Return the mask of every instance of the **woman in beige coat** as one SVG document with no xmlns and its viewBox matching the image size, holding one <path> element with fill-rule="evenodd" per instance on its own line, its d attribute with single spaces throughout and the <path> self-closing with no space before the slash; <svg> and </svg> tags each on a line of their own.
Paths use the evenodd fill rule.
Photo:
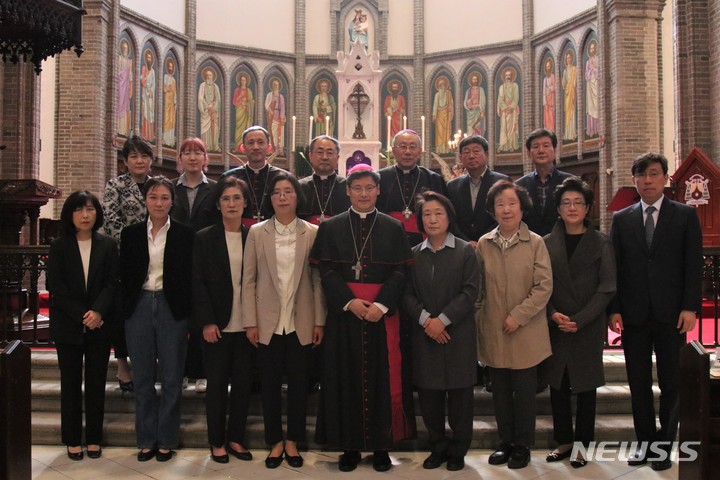
<svg viewBox="0 0 720 480">
<path fill-rule="evenodd" d="M 552 292 L 552 274 L 549 256 L 542 238 L 531 232 L 522 221 L 523 213 L 531 208 L 531 201 L 526 189 L 504 180 L 494 183 L 487 195 L 487 209 L 497 219 L 498 227 L 480 238 L 476 247 L 483 277 L 481 283 L 483 287 L 476 310 L 479 361 L 489 366 L 493 389 L 493 399 L 501 446 L 488 458 L 491 465 L 508 464 L 509 468 L 524 468 L 530 461 L 530 447 L 534 441 L 536 405 L 537 366 L 551 354 L 546 311 L 546 306 Z"/>
</svg>

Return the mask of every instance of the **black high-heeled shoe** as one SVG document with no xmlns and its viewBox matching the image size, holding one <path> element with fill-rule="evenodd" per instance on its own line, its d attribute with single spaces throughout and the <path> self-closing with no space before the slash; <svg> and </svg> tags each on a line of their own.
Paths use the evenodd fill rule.
<svg viewBox="0 0 720 480">
<path fill-rule="evenodd" d="M 84 454 L 82 450 L 82 449 L 78 452 L 70 452 L 69 448 L 71 447 L 67 446 L 66 445 L 66 449 L 67 455 L 70 460 L 77 461 L 83 460 Z"/>
<path fill-rule="evenodd" d="M 134 392 L 134 384 L 132 380 L 126 381 L 128 382 L 123 381 L 118 377 L 116 377 L 120 389 L 122 393 L 130 393 Z"/>
</svg>

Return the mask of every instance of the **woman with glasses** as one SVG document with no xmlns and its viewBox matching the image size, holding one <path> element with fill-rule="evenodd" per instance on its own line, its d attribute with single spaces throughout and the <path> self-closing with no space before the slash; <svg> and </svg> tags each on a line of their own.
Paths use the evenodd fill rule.
<svg viewBox="0 0 720 480">
<path fill-rule="evenodd" d="M 266 442 L 272 449 L 265 461 L 266 468 L 279 468 L 284 456 L 290 467 L 299 468 L 304 464 L 297 445 L 306 440 L 307 382 L 310 349 L 315 345 L 319 345 L 323 338 L 325 318 L 325 306 L 318 269 L 310 269 L 308 258 L 318 227 L 296 217 L 300 188 L 297 178 L 285 173 L 280 173 L 269 181 L 267 189 L 274 214 L 271 218 L 252 226 L 248 236 L 244 259 L 242 289 L 243 323 L 248 339 L 257 349 Z M 281 413 L 281 390 L 283 373 L 287 373 L 287 434 L 284 441 Z"/>
<path fill-rule="evenodd" d="M 548 319 L 553 354 L 543 365 L 546 381 L 550 385 L 554 438 L 558 445 L 545 459 L 550 463 L 571 457 L 573 442 L 582 442 L 586 448 L 594 438 L 596 389 L 604 384 L 603 363 L 602 356 L 607 325 L 605 311 L 616 290 L 616 271 L 612 245 L 608 238 L 593 227 L 587 217 L 593 205 L 593 192 L 586 183 L 576 177 L 569 177 L 554 191 L 554 198 L 560 217 L 551 233 L 544 238 L 551 259 L 554 289 L 548 308 Z M 584 467 L 588 462 L 579 455 L 571 460 L 571 465 L 576 468 Z M 575 428 L 573 433 L 571 396 L 577 397 Z"/>
</svg>

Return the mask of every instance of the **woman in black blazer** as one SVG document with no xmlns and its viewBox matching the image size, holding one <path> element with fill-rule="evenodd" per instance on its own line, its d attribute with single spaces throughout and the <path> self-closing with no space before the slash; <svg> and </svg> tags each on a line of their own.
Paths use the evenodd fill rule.
<svg viewBox="0 0 720 480">
<path fill-rule="evenodd" d="M 174 185 L 166 177 L 150 177 L 144 186 L 144 197 L 148 212 L 148 220 L 122 229 L 121 238 L 120 267 L 123 305 L 122 316 L 125 322 L 128 350 L 134 366 L 134 381 L 136 405 L 136 435 L 139 449 L 137 461 L 146 461 L 156 456 L 158 461 L 166 461 L 173 457 L 172 449 L 177 447 L 179 439 L 182 381 L 187 345 L 188 318 L 191 308 L 191 285 L 192 271 L 190 259 L 192 254 L 194 232 L 190 227 L 170 220 L 169 213 L 174 200 Z M 162 382 L 162 395 L 156 400 L 154 372 L 157 364 Z"/>
<path fill-rule="evenodd" d="M 47 282 L 51 297 L 50 312 L 50 334 L 56 345 L 61 377 L 61 434 L 69 459 L 80 460 L 84 457 L 81 446 L 82 434 L 82 404 L 83 357 L 85 370 L 85 400 L 87 453 L 90 458 L 98 458 L 102 455 L 101 446 L 104 411 L 105 385 L 110 349 L 109 331 L 111 324 L 118 277 L 118 256 L 117 241 L 97 232 L 104 219 L 102 207 L 97 197 L 86 190 L 72 192 L 65 202 L 61 212 L 63 235 L 51 243 L 48 263 Z"/>
<path fill-rule="evenodd" d="M 222 222 L 204 229 L 197 233 L 193 254 L 193 326 L 201 330 L 205 344 L 205 369 L 207 376 L 206 411 L 211 458 L 218 463 L 228 463 L 230 454 L 241 460 L 250 461 L 253 455 L 245 448 L 245 432 L 255 355 L 255 350 L 248 340 L 241 319 L 241 280 L 245 242 L 249 229 L 241 224 L 246 201 L 250 194 L 247 184 L 243 180 L 230 176 L 219 181 L 212 193 L 212 200 L 221 214 Z M 232 384 L 229 419 L 226 431 L 226 421 L 228 393 L 228 378 Z"/>
</svg>

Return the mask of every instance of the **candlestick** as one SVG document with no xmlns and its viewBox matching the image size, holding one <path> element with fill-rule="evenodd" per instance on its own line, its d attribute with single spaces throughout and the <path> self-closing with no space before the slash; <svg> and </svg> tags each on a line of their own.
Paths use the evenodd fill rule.
<svg viewBox="0 0 720 480">
<path fill-rule="evenodd" d="M 309 135 L 308 145 L 310 144 L 312 140 L 313 130 L 313 125 L 314 117 L 311 115 L 309 118 L 309 131 L 308 135 Z"/>
<path fill-rule="evenodd" d="M 406 130 L 407 128 L 407 116 L 403 116 L 403 130 Z"/>
<path fill-rule="evenodd" d="M 326 135 L 331 135 L 329 128 L 330 124 L 330 119 L 329 115 L 326 114 L 325 119 Z"/>
<path fill-rule="evenodd" d="M 391 136 L 390 138 L 391 132 L 391 116 L 387 116 L 387 147 L 388 151 L 390 150 L 391 146 Z"/>
<path fill-rule="evenodd" d="M 292 115 L 292 142 L 291 147 L 293 152 L 295 151 L 296 147 L 296 116 Z"/>
<path fill-rule="evenodd" d="M 424 151 L 425 149 L 425 134 L 424 136 L 425 130 L 425 115 L 421 116 L 421 150 Z"/>
</svg>

